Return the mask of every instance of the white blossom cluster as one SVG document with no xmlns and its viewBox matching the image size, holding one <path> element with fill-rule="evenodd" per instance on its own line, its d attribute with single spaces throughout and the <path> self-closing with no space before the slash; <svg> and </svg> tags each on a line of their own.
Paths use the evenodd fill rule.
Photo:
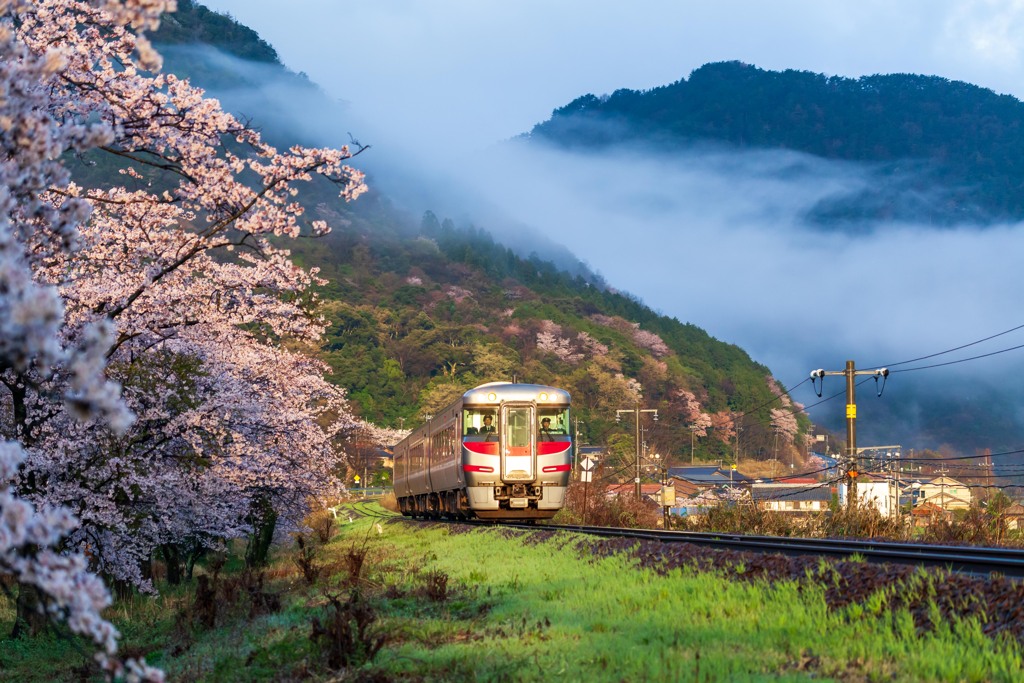
<svg viewBox="0 0 1024 683">
<path fill-rule="evenodd" d="M 707 436 L 707 429 L 713 426 L 712 416 L 702 411 L 700 402 L 694 393 L 685 389 L 677 389 L 674 393 L 674 397 L 681 405 L 681 412 L 687 424 L 687 428 L 693 431 L 695 436 Z"/>
<path fill-rule="evenodd" d="M 633 333 L 633 341 L 641 348 L 648 350 L 657 358 L 662 358 L 669 354 L 670 350 L 658 334 L 652 332 L 640 329 L 636 329 Z"/>
<path fill-rule="evenodd" d="M 91 415 L 107 415 L 123 426 L 127 414 L 117 398 L 117 389 L 103 378 L 102 357 L 87 347 L 61 344 L 65 307 L 55 286 L 38 283 L 34 269 L 45 260 L 72 250 L 77 244 L 77 227 L 89 217 L 90 205 L 77 198 L 54 202 L 43 198 L 47 189 L 67 185 L 67 171 L 56 161 L 67 151 L 81 151 L 108 143 L 113 137 L 111 127 L 102 123 L 73 123 L 62 118 L 63 104 L 53 94 L 68 64 L 67 53 L 71 48 L 50 39 L 44 49 L 34 50 L 15 29 L 26 13 L 40 9 L 37 2 L 0 0 L 0 369 L 19 391 L 26 388 L 24 374 L 42 376 L 65 361 L 79 364 L 76 375 L 77 403 Z M 63 538 L 77 526 L 77 520 L 65 507 L 44 505 L 38 507 L 19 496 L 13 484 L 28 456 L 19 442 L 0 440 L 0 571 L 38 589 L 51 616 L 65 619 L 70 628 L 98 643 L 105 668 L 114 675 L 126 671 L 115 658 L 117 631 L 100 615 L 111 599 L 100 579 L 88 571 L 85 556 L 56 551 Z M 149 24 L 167 3 L 154 1 L 151 6 L 120 9 L 120 18 Z M 134 661 L 129 668 L 137 680 L 162 680 L 162 673 Z M 46 8 L 59 16 L 60 6 Z"/>
<path fill-rule="evenodd" d="M 788 440 L 795 443 L 799 433 L 799 424 L 796 416 L 798 412 L 802 410 L 802 406 L 793 403 L 777 380 L 769 374 L 765 379 L 769 389 L 779 400 L 781 406 L 771 409 L 770 413 L 771 425 L 773 429 Z"/>
<path fill-rule="evenodd" d="M 341 391 L 324 381 L 325 367 L 299 351 L 300 344 L 314 342 L 325 328 L 308 288 L 318 277 L 296 267 L 270 236 L 297 236 L 304 225 L 295 185 L 320 174 L 336 184 L 344 201 L 365 192 L 362 174 L 348 166 L 349 149 L 274 149 L 185 80 L 142 71 L 158 68 L 159 56 L 138 32 L 155 27 L 161 12 L 174 7 L 169 0 L 0 0 L 0 571 L 39 589 L 48 613 L 99 644 L 98 660 L 110 674 L 130 680 L 162 680 L 162 673 L 140 662 L 116 659 L 117 631 L 100 615 L 111 599 L 96 571 L 148 588 L 140 567 L 161 544 L 209 548 L 251 530 L 251 502 L 264 496 L 286 520 L 300 520 L 312 501 L 337 495 L 342 484 L 335 475 L 344 456 L 332 442 L 355 425 Z M 76 187 L 59 161 L 67 152 L 113 151 L 133 189 Z M 313 233 L 327 231 L 323 220 L 309 224 Z M 146 164 L 159 157 L 160 170 Z"/>
<path fill-rule="evenodd" d="M 568 336 L 564 336 L 561 326 L 548 319 L 541 322 L 541 328 L 536 335 L 536 344 L 539 351 L 553 354 L 561 361 L 571 364 L 576 364 L 584 358 L 584 354 L 576 347 Z"/>
</svg>

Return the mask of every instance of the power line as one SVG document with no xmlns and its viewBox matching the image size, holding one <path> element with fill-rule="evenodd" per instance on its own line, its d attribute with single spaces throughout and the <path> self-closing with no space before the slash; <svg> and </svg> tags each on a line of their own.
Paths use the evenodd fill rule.
<svg viewBox="0 0 1024 683">
<path fill-rule="evenodd" d="M 900 362 L 887 364 L 879 367 L 894 367 L 924 360 L 960 350 L 979 344 L 1024 328 L 1023 324 L 985 338 L 943 351 Z"/>
<path fill-rule="evenodd" d="M 894 373 L 909 372 L 918 370 L 929 369 L 951 365 L 980 359 L 1024 348 L 1024 344 L 980 355 L 948 362 L 897 370 L 891 371 Z"/>
<path fill-rule="evenodd" d="M 903 462 L 924 463 L 930 463 L 981 459 L 1007 455 L 1012 455 L 1024 453 L 1024 448 L 988 454 L 984 454 L 964 456 L 954 456 L 934 459 L 926 458 L 908 458 L 903 460 Z"/>
</svg>

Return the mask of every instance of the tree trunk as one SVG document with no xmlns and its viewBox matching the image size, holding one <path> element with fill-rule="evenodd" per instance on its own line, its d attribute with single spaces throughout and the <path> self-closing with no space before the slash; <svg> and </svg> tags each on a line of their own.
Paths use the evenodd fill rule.
<svg viewBox="0 0 1024 683">
<path fill-rule="evenodd" d="M 206 553 L 206 548 L 200 545 L 196 544 L 188 554 L 185 567 L 185 580 L 191 584 L 193 577 L 194 568 L 198 560 L 202 558 Z"/>
<path fill-rule="evenodd" d="M 166 568 L 166 578 L 169 585 L 176 586 L 181 584 L 182 580 L 182 562 L 180 549 L 177 544 L 162 544 L 160 548 L 161 555 L 164 560 Z"/>
<path fill-rule="evenodd" d="M 253 529 L 245 555 L 245 562 L 248 569 L 267 565 L 270 547 L 276 526 L 277 515 L 268 496 L 263 496 L 253 503 L 252 517 Z"/>
<path fill-rule="evenodd" d="M 38 588 L 30 584 L 20 583 L 16 603 L 16 616 L 11 635 L 11 639 L 16 639 L 24 635 L 30 637 L 39 635 L 47 631 L 49 627 L 49 622 L 46 616 Z"/>
</svg>

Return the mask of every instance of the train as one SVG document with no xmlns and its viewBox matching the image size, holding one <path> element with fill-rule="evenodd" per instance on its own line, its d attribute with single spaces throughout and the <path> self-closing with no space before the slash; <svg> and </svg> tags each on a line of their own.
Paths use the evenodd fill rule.
<svg viewBox="0 0 1024 683">
<path fill-rule="evenodd" d="M 469 390 L 413 431 L 394 447 L 394 491 L 402 514 L 410 517 L 512 521 L 528 521 L 552 518 L 564 505 L 573 462 L 573 445 L 569 427 L 570 394 L 556 387 L 528 383 L 490 382 Z"/>
</svg>

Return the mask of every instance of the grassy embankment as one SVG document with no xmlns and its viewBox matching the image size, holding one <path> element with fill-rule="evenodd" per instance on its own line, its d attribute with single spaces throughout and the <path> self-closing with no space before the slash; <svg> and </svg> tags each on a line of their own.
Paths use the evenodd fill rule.
<svg viewBox="0 0 1024 683">
<path fill-rule="evenodd" d="M 125 633 L 124 648 L 166 668 L 171 681 L 329 680 L 334 681 L 531 681 L 551 679 L 601 681 L 741 681 L 831 679 L 850 681 L 1015 681 L 1024 678 L 1019 647 L 994 643 L 974 623 L 942 624 L 933 633 L 918 633 L 909 614 L 892 615 L 879 601 L 828 611 L 820 585 L 738 583 L 707 573 L 673 569 L 666 577 L 636 566 L 621 556 L 594 560 L 583 550 L 590 541 L 573 536 L 555 536 L 545 541 L 499 529 L 477 529 L 463 533 L 443 526 L 401 522 L 388 523 L 366 518 L 342 526 L 330 542 L 305 557 L 308 573 L 323 569 L 312 587 L 304 578 L 293 548 L 281 552 L 260 583 L 226 566 L 211 585 L 211 600 L 197 600 L 197 587 L 165 591 L 161 597 L 118 601 L 109 614 Z M 41 681 L 78 679 L 87 658 L 88 647 L 50 638 L 0 643 L 0 680 Z M 9 633 L 12 608 L 0 602 L 0 629 Z"/>
</svg>

